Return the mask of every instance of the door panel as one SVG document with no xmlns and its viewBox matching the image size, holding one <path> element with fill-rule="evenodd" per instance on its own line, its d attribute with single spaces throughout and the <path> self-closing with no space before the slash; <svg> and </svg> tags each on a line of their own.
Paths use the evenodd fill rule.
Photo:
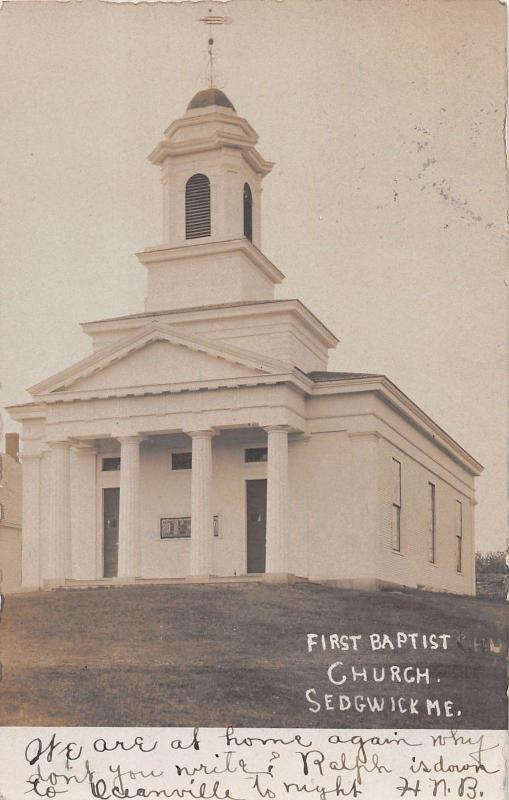
<svg viewBox="0 0 509 800">
<path fill-rule="evenodd" d="M 119 500 L 120 488 L 107 488 L 103 490 L 103 530 L 104 552 L 104 566 L 103 573 L 105 578 L 117 577 L 118 573 L 119 522 Z"/>
<path fill-rule="evenodd" d="M 246 504 L 247 520 L 246 524 L 247 536 L 247 573 L 264 573 L 266 568 L 266 519 L 267 497 L 267 480 L 246 480 Z"/>
</svg>

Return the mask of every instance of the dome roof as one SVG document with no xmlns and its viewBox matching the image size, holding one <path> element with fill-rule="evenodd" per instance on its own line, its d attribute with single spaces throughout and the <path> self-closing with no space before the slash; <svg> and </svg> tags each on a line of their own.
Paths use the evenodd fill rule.
<svg viewBox="0 0 509 800">
<path fill-rule="evenodd" d="M 235 111 L 235 109 L 232 103 L 222 91 L 216 88 L 209 88 L 199 92 L 195 95 L 187 106 L 187 110 L 206 107 L 214 105 L 229 108 Z"/>
</svg>

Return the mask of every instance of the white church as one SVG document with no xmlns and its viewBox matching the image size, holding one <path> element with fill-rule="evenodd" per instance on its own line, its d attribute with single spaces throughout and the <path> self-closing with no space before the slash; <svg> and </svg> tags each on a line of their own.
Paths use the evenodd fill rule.
<svg viewBox="0 0 509 800">
<path fill-rule="evenodd" d="M 91 355 L 30 388 L 31 402 L 9 408 L 12 418 L 22 423 L 23 512 L 22 519 L 22 583 L 24 590 L 148 582 L 277 581 L 310 580 L 368 589 L 400 586 L 475 594 L 474 539 L 474 479 L 483 467 L 384 375 L 328 371 L 328 353 L 339 341 L 299 299 L 275 299 L 275 289 L 285 276 L 261 251 L 261 184 L 273 165 L 258 152 L 256 132 L 220 90 L 213 88 L 197 93 L 182 116 L 173 122 L 148 158 L 162 170 L 164 241 L 137 254 L 148 274 L 144 310 L 137 314 L 85 323 L 82 330 L 92 339 Z"/>
</svg>

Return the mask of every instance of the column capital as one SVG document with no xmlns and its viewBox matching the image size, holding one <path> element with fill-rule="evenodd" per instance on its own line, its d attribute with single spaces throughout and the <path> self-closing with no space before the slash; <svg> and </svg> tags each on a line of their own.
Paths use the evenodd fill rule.
<svg viewBox="0 0 509 800">
<path fill-rule="evenodd" d="M 264 430 L 268 433 L 273 432 L 284 432 L 289 433 L 294 429 L 290 425 L 282 424 L 278 424 L 276 425 L 272 425 L 264 426 Z"/>
<path fill-rule="evenodd" d="M 78 453 L 84 455 L 95 455 L 98 453 L 98 449 L 93 445 L 83 441 L 78 441 L 73 443 L 73 449 Z"/>
<path fill-rule="evenodd" d="M 70 439 L 64 439 L 60 440 L 47 441 L 48 446 L 51 450 L 62 449 L 70 449 L 74 442 Z"/>
<path fill-rule="evenodd" d="M 218 432 L 212 429 L 202 429 L 198 430 L 189 430 L 183 431 L 192 438 L 197 438 L 212 439 Z"/>
<path fill-rule="evenodd" d="M 139 444 L 145 438 L 138 434 L 121 434 L 114 437 L 121 443 L 126 443 Z"/>
</svg>

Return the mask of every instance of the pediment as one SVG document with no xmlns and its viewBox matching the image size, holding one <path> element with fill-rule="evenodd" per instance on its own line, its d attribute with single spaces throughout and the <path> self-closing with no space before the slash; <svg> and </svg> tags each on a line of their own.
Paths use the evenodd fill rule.
<svg viewBox="0 0 509 800">
<path fill-rule="evenodd" d="M 245 377 L 249 375 L 260 374 L 261 370 L 254 370 L 237 363 L 233 363 L 205 353 L 191 350 L 164 340 L 148 342 L 141 348 L 89 375 L 78 379 L 67 388 L 77 390 L 122 388 L 132 386 L 151 386 L 160 384 L 181 383 L 212 380 L 223 378 Z"/>
<path fill-rule="evenodd" d="M 185 336 L 171 330 L 170 326 L 165 327 L 155 325 L 147 328 L 136 334 L 98 352 L 32 388 L 31 392 L 34 396 L 51 393 L 120 390 L 162 386 L 213 383 L 223 379 L 229 381 L 286 372 L 290 369 L 289 365 L 251 353 L 192 336 Z"/>
</svg>

